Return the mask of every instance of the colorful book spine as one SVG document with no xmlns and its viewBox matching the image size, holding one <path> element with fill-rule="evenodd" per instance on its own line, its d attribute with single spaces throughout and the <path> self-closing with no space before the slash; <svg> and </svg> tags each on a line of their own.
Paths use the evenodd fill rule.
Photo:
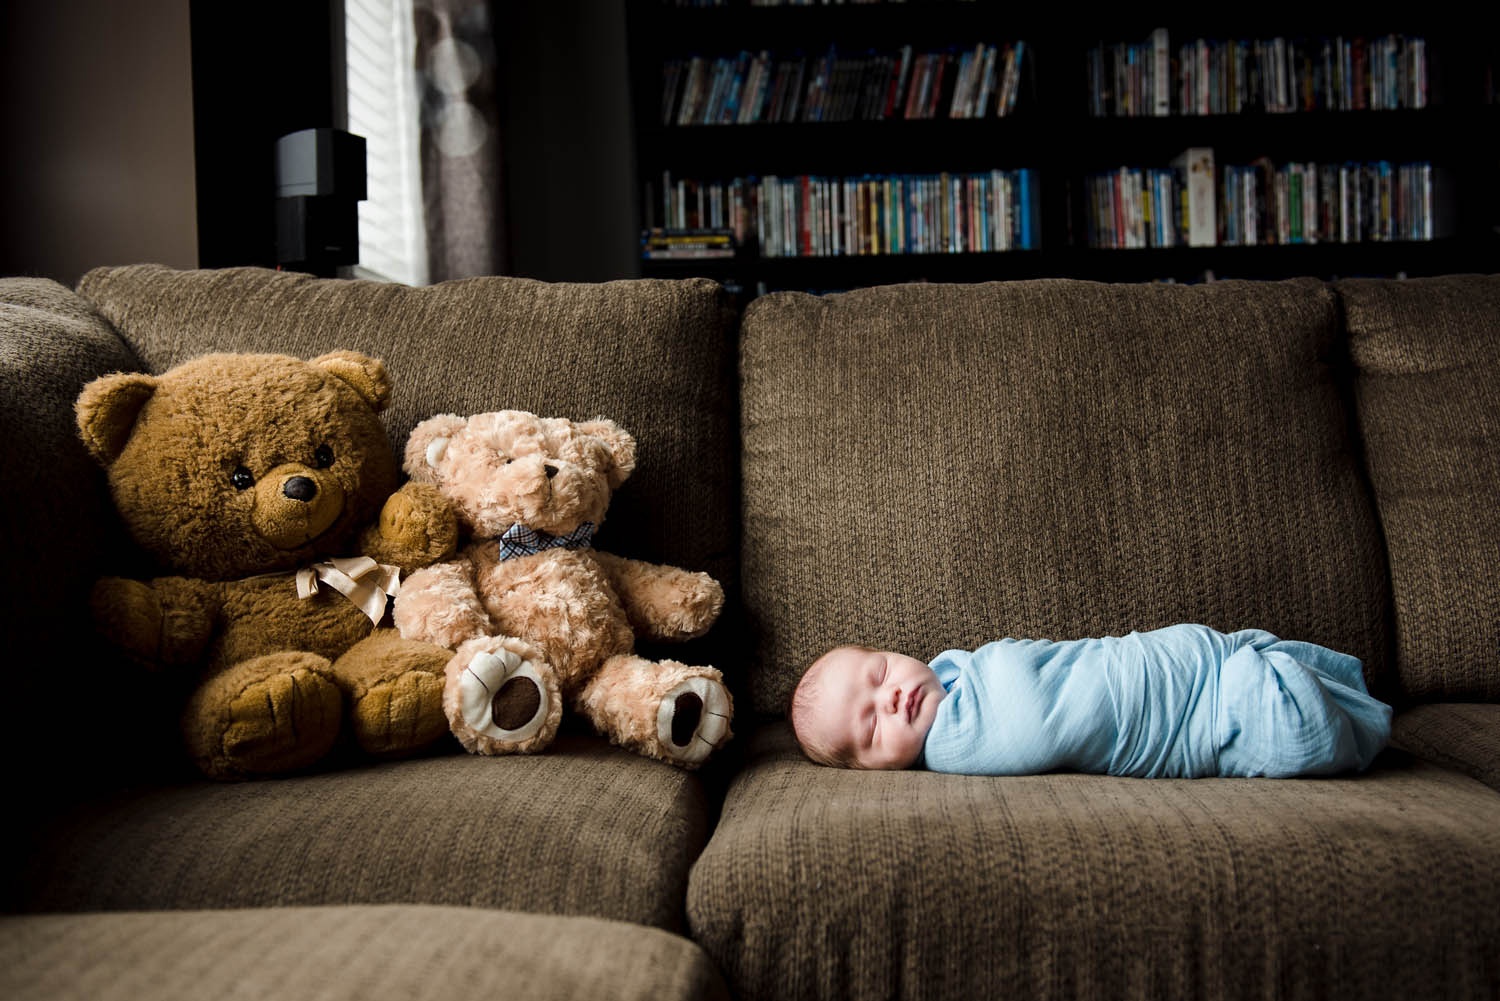
<svg viewBox="0 0 1500 1001">
<path fill-rule="evenodd" d="M 962 174 L 913 174 L 828 177 L 811 175 L 747 177 L 719 180 L 686 179 L 663 174 L 661 204 L 652 206 L 648 217 L 665 219 L 670 232 L 727 234 L 734 246 L 756 245 L 764 257 L 809 257 L 893 254 L 995 252 L 1040 248 L 1038 182 L 1032 169 Z M 678 246 L 659 236 L 648 248 L 667 252 Z M 715 244 L 728 257 L 733 252 Z"/>
<path fill-rule="evenodd" d="M 1425 38 L 1391 34 L 1373 38 L 1288 38 L 1211 40 L 1199 38 L 1178 45 L 1174 61 L 1166 29 L 1156 29 L 1143 43 L 1102 44 L 1088 50 L 1086 65 L 1091 113 L 1102 118 L 1147 115 L 1216 115 L 1252 112 L 1279 113 L 1325 110 L 1387 110 L 1428 107 L 1428 54 Z"/>
<path fill-rule="evenodd" d="M 962 48 L 915 52 L 910 44 L 889 52 L 870 50 L 857 54 L 843 53 L 835 46 L 815 57 L 743 51 L 733 56 L 708 57 L 701 55 L 668 60 L 663 64 L 661 116 L 663 124 L 680 126 L 865 120 L 1005 117 L 1015 113 L 1025 78 L 1025 42 L 981 43 Z"/>
<path fill-rule="evenodd" d="M 1451 182 L 1428 162 L 1397 164 L 1387 161 L 1334 164 L 1299 162 L 1276 164 L 1265 158 L 1243 165 L 1223 165 L 1211 184 L 1212 200 L 1205 208 L 1203 178 L 1190 179 L 1191 163 L 1212 163 L 1212 150 L 1190 150 L 1169 170 L 1129 168 L 1095 174 L 1086 179 L 1085 232 L 1089 247 L 1119 249 L 1192 245 L 1259 246 L 1435 240 L 1453 234 L 1456 222 L 1446 196 Z"/>
</svg>

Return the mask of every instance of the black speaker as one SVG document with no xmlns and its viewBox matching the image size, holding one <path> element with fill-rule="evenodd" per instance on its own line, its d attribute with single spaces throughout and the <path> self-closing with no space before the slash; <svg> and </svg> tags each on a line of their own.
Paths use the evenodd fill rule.
<svg viewBox="0 0 1500 1001">
<path fill-rule="evenodd" d="M 341 130 L 317 127 L 282 136 L 276 143 L 276 244 L 278 265 L 325 276 L 335 275 L 337 267 L 359 262 L 358 202 L 366 198 L 366 139 Z"/>
</svg>

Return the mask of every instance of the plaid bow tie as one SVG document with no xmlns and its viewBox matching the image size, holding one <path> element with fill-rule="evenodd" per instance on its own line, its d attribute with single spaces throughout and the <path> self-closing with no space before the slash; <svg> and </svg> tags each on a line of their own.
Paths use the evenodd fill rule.
<svg viewBox="0 0 1500 1001">
<path fill-rule="evenodd" d="M 533 529 L 519 522 L 514 524 L 497 539 L 500 561 L 537 554 L 551 548 L 581 549 L 590 547 L 595 525 L 591 522 L 583 522 L 571 532 L 564 535 L 553 535 Z"/>
</svg>

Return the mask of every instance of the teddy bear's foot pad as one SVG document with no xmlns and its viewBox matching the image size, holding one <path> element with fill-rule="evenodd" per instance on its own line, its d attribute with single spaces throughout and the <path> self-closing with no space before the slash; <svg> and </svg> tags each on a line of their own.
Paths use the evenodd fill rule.
<svg viewBox="0 0 1500 1001">
<path fill-rule="evenodd" d="M 657 719 L 658 741 L 670 760 L 682 765 L 698 765 L 730 737 L 729 721 L 732 710 L 729 695 L 721 683 L 710 678 L 694 677 L 683 682 L 669 691 L 659 704 Z"/>
<path fill-rule="evenodd" d="M 549 666 L 532 655 L 528 648 L 514 649 L 504 644 L 518 645 L 516 641 L 494 639 L 480 644 L 466 643 L 449 663 L 445 707 L 453 732 L 467 748 L 478 753 L 499 754 L 536 749 L 550 741 L 560 719 L 560 699 Z"/>
</svg>

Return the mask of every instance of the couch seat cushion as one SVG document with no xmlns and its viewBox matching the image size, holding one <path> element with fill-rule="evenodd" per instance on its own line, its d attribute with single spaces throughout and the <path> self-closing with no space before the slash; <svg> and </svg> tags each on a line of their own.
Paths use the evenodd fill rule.
<svg viewBox="0 0 1500 1001">
<path fill-rule="evenodd" d="M 591 918 L 543 916 L 473 908 L 420 906 L 354 906 L 340 907 L 29 916 L 0 918 L 0 997 L 103 1000 L 130 999 L 276 998 L 303 1001 L 365 1001 L 370 998 L 443 1001 L 469 997 L 523 997 L 531 1001 L 598 999 L 602 1001 L 691 1001 L 726 998 L 722 981 L 700 948 L 682 937 L 642 926 Z"/>
<path fill-rule="evenodd" d="M 861 772 L 818 767 L 803 759 L 784 723 L 754 736 L 747 766 L 730 787 L 719 824 L 691 874 L 686 907 L 691 935 L 709 952 L 740 1000 L 780 998 L 1370 998 L 1483 997 L 1500 969 L 1500 795 L 1463 775 L 1389 751 L 1362 777 L 1327 780 L 1214 779 L 1141 780 L 1079 775 L 983 778 L 916 772 Z"/>
<path fill-rule="evenodd" d="M 1223 282 L 1200 286 L 1117 285 L 1050 280 L 985 284 L 892 286 L 823 297 L 784 292 L 754 300 L 742 321 L 744 599 L 759 642 L 751 689 L 757 710 L 780 714 L 802 668 L 831 645 L 857 641 L 927 659 L 950 647 L 970 648 L 1005 636 L 1066 640 L 1196 621 L 1225 631 L 1253 627 L 1360 656 L 1377 692 L 1386 659 L 1389 601 L 1384 554 L 1338 377 L 1342 353 L 1335 297 L 1320 282 Z"/>
<path fill-rule="evenodd" d="M 1500 388 L 1500 276 L 1460 275 L 1414 280 L 1353 280 L 1338 283 L 1356 375 L 1357 412 L 1365 455 L 1388 550 L 1395 611 L 1395 665 L 1405 694 L 1420 701 L 1500 701 L 1500 572 Z"/>
<path fill-rule="evenodd" d="M 1462 772 L 1500 790 L 1500 704 L 1434 703 L 1415 707 L 1398 715 L 1393 722 L 1393 742 L 1414 754 Z"/>
<path fill-rule="evenodd" d="M 27 910 L 134 910 L 371 903 L 457 904 L 610 918 L 677 929 L 688 868 L 706 840 L 708 824 L 702 782 L 696 775 L 612 747 L 596 737 L 564 737 L 546 754 L 497 758 L 456 754 L 241 784 L 194 783 L 135 792 L 64 818 L 39 833 L 22 884 L 21 907 Z"/>
</svg>

